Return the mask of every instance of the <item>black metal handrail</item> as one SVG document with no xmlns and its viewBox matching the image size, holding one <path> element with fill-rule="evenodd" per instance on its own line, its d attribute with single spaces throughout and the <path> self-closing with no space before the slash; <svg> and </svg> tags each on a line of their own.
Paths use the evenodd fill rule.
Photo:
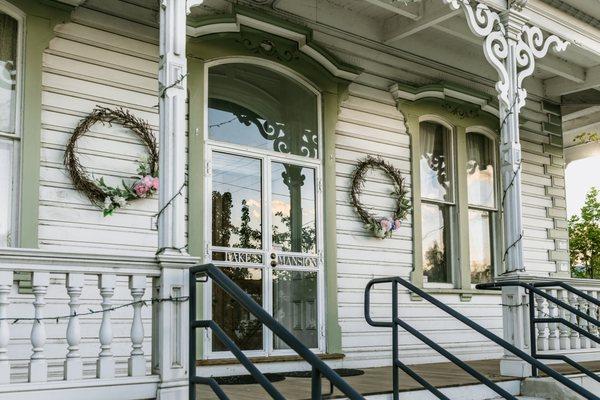
<svg viewBox="0 0 600 400">
<path fill-rule="evenodd" d="M 535 314 L 535 307 L 534 296 L 537 295 L 574 314 L 590 323 L 600 327 L 600 321 L 588 315 L 544 291 L 538 288 L 560 287 L 595 304 L 600 305 L 600 301 L 575 288 L 570 285 L 560 281 L 550 282 L 543 282 L 529 283 L 516 280 L 502 282 L 479 284 L 475 288 L 489 290 L 499 290 L 503 287 L 512 287 L 519 286 L 524 288 L 527 292 L 529 301 L 528 302 L 530 331 L 529 330 L 531 356 L 537 359 L 553 360 L 557 360 L 565 362 L 596 381 L 600 382 L 600 377 L 590 370 L 566 355 L 548 354 L 540 354 L 537 350 L 537 346 L 535 325 L 545 323 L 555 323 L 564 325 L 593 341 L 600 344 L 600 338 L 594 335 L 572 322 L 561 317 L 556 317 L 552 316 L 539 318 Z M 535 377 L 538 376 L 537 368 L 533 365 L 531 374 Z"/>
<path fill-rule="evenodd" d="M 311 392 L 311 400 L 322 399 L 321 380 L 323 376 L 351 400 L 364 400 L 363 396 L 354 389 L 324 362 L 310 350 L 297 338 L 269 314 L 233 281 L 217 267 L 212 264 L 193 266 L 190 270 L 190 305 L 189 309 L 190 325 L 190 383 L 189 396 L 190 400 L 196 400 L 195 384 L 202 384 L 210 386 L 220 400 L 230 400 L 215 380 L 216 379 L 196 376 L 196 367 L 195 363 L 196 347 L 195 330 L 199 328 L 211 329 L 236 358 L 250 373 L 272 398 L 278 400 L 286 400 L 283 396 L 256 367 L 252 362 L 243 352 L 214 321 L 200 321 L 196 319 L 196 291 L 197 275 L 204 275 L 210 278 L 230 296 L 250 313 L 261 323 L 268 328 L 312 367 Z"/>
<path fill-rule="evenodd" d="M 447 400 L 448 398 L 423 378 L 398 360 L 398 326 L 415 336 L 440 354 L 501 396 L 506 399 L 514 400 L 516 397 L 507 392 L 489 379 L 430 339 L 401 319 L 398 314 L 398 285 L 401 285 L 430 303 L 526 362 L 537 368 L 580 395 L 589 400 L 600 400 L 599 397 L 565 377 L 535 358 L 509 343 L 414 285 L 399 277 L 372 279 L 365 288 L 365 301 L 364 306 L 365 318 L 370 325 L 380 327 L 391 327 L 393 332 L 392 344 L 393 364 L 406 372 L 413 378 L 418 377 L 417 381 L 440 399 Z M 372 320 L 370 313 L 370 305 L 371 289 L 375 284 L 392 283 L 392 318 L 390 322 Z M 394 400 L 398 399 L 399 380 L 397 368 L 393 368 L 393 394 Z"/>
</svg>

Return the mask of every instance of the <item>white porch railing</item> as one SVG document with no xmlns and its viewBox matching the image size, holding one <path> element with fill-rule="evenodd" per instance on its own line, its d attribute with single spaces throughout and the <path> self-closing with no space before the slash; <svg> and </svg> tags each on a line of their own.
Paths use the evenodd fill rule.
<svg viewBox="0 0 600 400">
<path fill-rule="evenodd" d="M 61 399 L 155 399 L 161 384 L 159 358 L 162 349 L 155 341 L 154 329 L 163 307 L 150 301 L 152 297 L 161 297 L 157 289 L 161 274 L 160 265 L 154 257 L 136 258 L 67 254 L 36 250 L 0 249 L 0 398 L 4 400 L 29 399 L 52 392 L 59 394 Z M 32 272 L 32 294 L 20 294 L 14 279 L 15 272 Z"/>
<path fill-rule="evenodd" d="M 578 361 L 598 359 L 600 352 L 600 345 L 566 326 L 558 323 L 536 324 L 536 345 L 539 353 L 559 354 L 563 353 Z M 536 318 L 560 317 L 566 319 L 577 326 L 595 336 L 600 337 L 598 327 L 556 305 L 539 296 L 535 296 Z M 562 288 L 539 288 L 543 291 L 595 319 L 600 319 L 600 310 L 597 305 Z M 600 299 L 600 280 L 576 279 L 560 279 L 564 282 L 596 299 Z"/>
</svg>

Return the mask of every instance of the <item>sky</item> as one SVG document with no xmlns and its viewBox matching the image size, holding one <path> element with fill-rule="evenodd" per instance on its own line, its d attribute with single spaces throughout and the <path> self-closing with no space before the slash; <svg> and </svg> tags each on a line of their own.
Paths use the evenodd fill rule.
<svg viewBox="0 0 600 400">
<path fill-rule="evenodd" d="M 579 213 L 584 203 L 586 194 L 592 186 L 600 188 L 600 174 L 598 171 L 600 168 L 600 156 L 595 156 L 571 162 L 566 169 L 565 177 L 567 209 L 567 213 L 568 217 Z"/>
</svg>

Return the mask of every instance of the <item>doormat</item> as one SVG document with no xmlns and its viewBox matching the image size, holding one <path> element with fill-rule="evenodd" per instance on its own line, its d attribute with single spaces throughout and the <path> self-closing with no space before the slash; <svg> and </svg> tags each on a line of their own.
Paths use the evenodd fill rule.
<svg viewBox="0 0 600 400">
<path fill-rule="evenodd" d="M 235 376 L 230 376 L 216 377 L 214 378 L 219 385 L 236 385 L 255 384 L 259 383 L 250 375 L 233 375 Z M 263 375 L 271 382 L 277 382 L 285 380 L 285 376 L 281 374 L 275 373 L 267 373 Z"/>
<path fill-rule="evenodd" d="M 365 371 L 358 369 L 353 369 L 342 368 L 338 369 L 334 369 L 335 372 L 342 377 L 347 377 L 364 375 Z M 312 377 L 312 371 L 292 371 L 281 374 L 286 377 L 303 378 L 308 378 Z"/>
</svg>

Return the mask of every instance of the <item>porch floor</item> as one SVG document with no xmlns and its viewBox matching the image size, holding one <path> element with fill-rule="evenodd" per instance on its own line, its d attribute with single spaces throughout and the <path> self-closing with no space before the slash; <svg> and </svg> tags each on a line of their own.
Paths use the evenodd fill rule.
<svg viewBox="0 0 600 400">
<path fill-rule="evenodd" d="M 438 388 L 458 386 L 478 383 L 475 379 L 456 366 L 450 363 L 430 363 L 432 364 L 411 365 L 412 369 Z M 346 377 L 347 382 L 357 390 L 364 395 L 372 395 L 390 393 L 392 388 L 391 373 L 391 367 L 364 368 L 365 375 Z M 288 400 L 310 400 L 310 378 L 288 378 L 282 381 L 273 384 Z M 257 383 L 249 385 L 221 385 L 225 392 L 232 400 L 264 400 L 270 397 Z M 466 363 L 496 382 L 514 380 L 518 378 L 500 375 L 500 360 L 479 360 Z M 400 370 L 400 383 L 401 391 L 420 390 L 421 386 Z M 197 385 L 198 399 L 219 400 L 207 386 Z M 578 373 L 575 369 L 566 364 L 556 364 L 552 367 L 562 374 Z M 600 371 L 600 361 L 580 363 L 593 371 Z M 336 389 L 330 398 L 341 398 L 345 397 Z M 327 393 L 329 389 L 329 383 L 323 380 L 323 392 Z"/>
</svg>

